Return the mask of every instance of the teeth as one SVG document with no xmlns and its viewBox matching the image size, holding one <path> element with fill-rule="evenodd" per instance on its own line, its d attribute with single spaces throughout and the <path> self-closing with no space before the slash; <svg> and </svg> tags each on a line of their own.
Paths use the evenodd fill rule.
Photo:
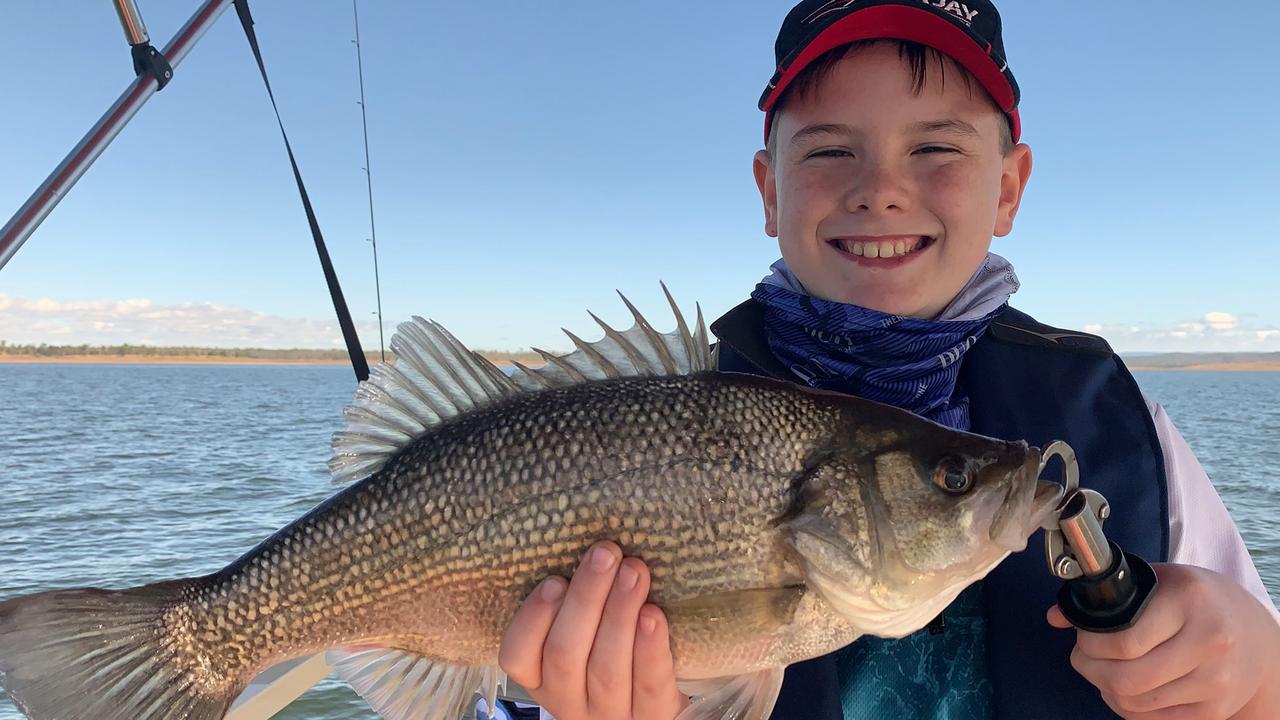
<svg viewBox="0 0 1280 720">
<path fill-rule="evenodd" d="M 921 248 L 925 242 L 925 238 L 918 238 L 914 240 L 880 241 L 861 241 L 839 240 L 839 247 L 850 254 L 872 258 L 888 258 L 904 256 Z"/>
</svg>

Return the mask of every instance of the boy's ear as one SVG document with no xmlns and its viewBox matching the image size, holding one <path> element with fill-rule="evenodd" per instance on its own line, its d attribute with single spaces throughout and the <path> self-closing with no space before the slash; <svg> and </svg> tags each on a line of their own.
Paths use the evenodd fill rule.
<svg viewBox="0 0 1280 720">
<path fill-rule="evenodd" d="M 1019 144 L 1004 157 L 998 210 L 993 235 L 999 237 L 1007 236 L 1012 230 L 1015 217 L 1032 170 L 1032 152 L 1027 144 Z"/>
<path fill-rule="evenodd" d="M 765 232 L 769 237 L 778 237 L 777 208 L 777 194 L 776 181 L 772 165 L 772 160 L 767 150 L 761 149 L 755 155 L 753 161 L 753 173 L 762 198 L 765 216 Z"/>
</svg>

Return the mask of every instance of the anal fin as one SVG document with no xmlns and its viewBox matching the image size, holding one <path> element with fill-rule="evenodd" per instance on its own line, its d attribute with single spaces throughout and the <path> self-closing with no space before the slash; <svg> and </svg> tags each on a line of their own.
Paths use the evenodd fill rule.
<svg viewBox="0 0 1280 720">
<path fill-rule="evenodd" d="M 497 667 L 456 666 L 436 661 L 406 650 L 382 647 L 362 647 L 330 650 L 328 658 L 336 673 L 379 714 L 387 720 L 453 720 L 469 716 L 473 699 L 478 691 L 484 697 L 488 707 L 493 707 L 501 685 L 505 685 L 505 674 Z"/>
<path fill-rule="evenodd" d="M 675 720 L 766 720 L 772 712 L 783 683 L 785 667 L 777 667 L 746 675 L 684 683 L 679 684 L 680 690 L 694 696 L 693 703 L 679 715 Z"/>
</svg>

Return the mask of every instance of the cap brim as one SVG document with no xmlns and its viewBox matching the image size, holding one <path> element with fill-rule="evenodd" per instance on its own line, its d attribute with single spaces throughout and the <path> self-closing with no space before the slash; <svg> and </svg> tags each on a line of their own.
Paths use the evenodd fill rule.
<svg viewBox="0 0 1280 720">
<path fill-rule="evenodd" d="M 760 99 L 759 106 L 766 113 L 765 134 L 767 140 L 773 109 L 781 95 L 795 78 L 811 63 L 825 53 L 840 46 L 863 40 L 892 39 L 916 42 L 936 49 L 952 58 L 973 75 L 991 96 L 1001 111 L 1009 117 L 1014 142 L 1020 137 L 1020 121 L 1016 107 L 1017 97 L 1013 86 L 1004 74 L 1005 70 L 990 55 L 990 46 L 982 44 L 955 24 L 926 10 L 899 5 L 879 5 L 854 12 L 832 24 L 807 44 L 801 52 L 785 66 Z"/>
</svg>

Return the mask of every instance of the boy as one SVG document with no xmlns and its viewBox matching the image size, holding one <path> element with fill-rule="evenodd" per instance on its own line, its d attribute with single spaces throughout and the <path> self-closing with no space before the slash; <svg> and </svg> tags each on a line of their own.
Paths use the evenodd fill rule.
<svg viewBox="0 0 1280 720">
<path fill-rule="evenodd" d="M 1280 623 L 1221 500 L 1160 407 L 1146 403 L 1127 371 L 1101 339 L 1041 325 L 1006 305 L 1018 283 L 1008 262 L 988 252 L 992 237 L 1009 234 L 1031 170 L 1031 152 L 1019 141 L 1018 88 L 1004 57 L 997 10 L 984 0 L 804 0 L 785 18 L 776 44 L 777 72 L 762 96 L 767 141 L 754 163 L 769 235 L 777 237 L 783 258 L 745 302 L 715 322 L 723 370 L 763 374 L 894 404 L 956 428 L 1036 444 L 1063 438 L 1077 450 L 1086 484 L 1104 493 L 1116 510 L 1106 532 L 1121 546 L 1156 563 L 1160 586 L 1136 626 L 1109 636 L 1071 631 L 1053 603 L 1059 582 L 1048 574 L 1037 540 L 964 594 L 930 629 L 900 640 L 861 639 L 843 650 L 789 668 L 773 718 L 1158 718 L 1280 718 Z M 550 578 L 526 601 L 506 633 L 501 666 L 559 720 L 675 717 L 689 702 L 675 687 L 664 617 L 646 603 L 646 567 L 607 542 L 589 551 L 571 582 Z"/>
</svg>

